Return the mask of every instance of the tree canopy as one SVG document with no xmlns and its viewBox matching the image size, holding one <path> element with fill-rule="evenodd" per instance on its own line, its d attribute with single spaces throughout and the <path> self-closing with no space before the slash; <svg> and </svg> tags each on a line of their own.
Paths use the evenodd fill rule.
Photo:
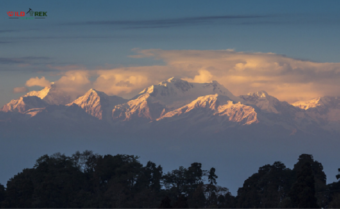
<svg viewBox="0 0 340 209">
<path fill-rule="evenodd" d="M 81 152 L 77 152 L 70 157 L 59 153 L 39 157 L 32 168 L 28 168 L 15 175 L 7 182 L 6 187 L 0 184 L 0 207 L 28 208 L 32 207 L 47 208 L 73 207 L 130 208 L 184 208 L 188 207 L 203 208 L 212 208 L 216 207 L 225 208 L 272 208 L 295 207 L 340 207 L 340 182 L 335 182 L 326 186 L 326 178 L 322 164 L 314 160 L 312 155 L 304 154 L 300 155 L 293 169 L 288 168 L 281 162 L 275 162 L 271 165 L 265 165 L 259 168 L 257 172 L 250 176 L 239 189 L 236 197 L 231 194 L 228 189 L 217 184 L 218 176 L 214 167 L 204 171 L 201 163 L 195 162 L 188 167 L 183 166 L 163 174 L 163 167 L 150 161 L 143 165 L 135 155 L 99 155 L 89 151 Z M 340 175 L 336 175 L 339 180 Z"/>
</svg>

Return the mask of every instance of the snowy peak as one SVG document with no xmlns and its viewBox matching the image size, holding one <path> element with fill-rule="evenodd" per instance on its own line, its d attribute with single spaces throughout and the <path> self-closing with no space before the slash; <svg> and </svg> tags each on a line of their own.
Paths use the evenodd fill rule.
<svg viewBox="0 0 340 209">
<path fill-rule="evenodd" d="M 246 95 L 243 95 L 239 96 L 239 97 L 248 101 L 252 101 L 267 100 L 269 101 L 270 100 L 274 101 L 278 100 L 276 98 L 269 95 L 266 91 L 262 90 L 263 91 L 251 92 Z"/>
<path fill-rule="evenodd" d="M 319 107 L 334 107 L 332 108 L 339 107 L 340 109 L 340 99 L 339 97 L 325 96 L 324 97 L 320 97 L 305 101 L 299 101 L 292 103 L 292 105 L 301 109 L 307 110 Z"/>
<path fill-rule="evenodd" d="M 206 99 L 211 98 L 213 101 L 213 95 L 217 95 L 224 96 L 233 101 L 239 101 L 239 98 L 236 97 L 220 84 L 215 81 L 211 83 L 188 83 L 190 82 L 177 78 L 173 77 L 164 81 L 146 88 L 142 91 L 133 99 L 126 103 L 115 107 L 112 112 L 112 116 L 114 120 L 120 120 L 129 121 L 133 118 L 143 118 L 149 121 L 152 121 L 160 117 L 170 110 L 174 110 L 190 103 L 202 96 Z"/>
<path fill-rule="evenodd" d="M 103 94 L 101 94 L 93 89 L 91 89 L 88 91 L 82 96 L 78 98 L 74 101 L 66 105 L 68 106 L 72 106 L 70 105 L 75 104 L 79 106 L 84 109 L 85 109 L 89 108 L 94 109 L 98 107 L 101 108 L 102 103 L 108 102 L 106 98 L 102 99 L 102 97 L 105 97 Z"/>
<path fill-rule="evenodd" d="M 209 95 L 198 97 L 197 99 L 186 105 L 173 111 L 171 111 L 164 115 L 163 118 L 167 117 L 171 117 L 177 115 L 183 114 L 189 112 L 194 109 L 201 108 L 213 110 L 216 110 L 219 103 L 218 99 L 219 95 L 217 94 L 213 95 Z"/>
<path fill-rule="evenodd" d="M 43 89 L 39 91 L 32 91 L 27 93 L 24 97 L 32 96 L 36 96 L 42 99 L 48 103 L 48 104 L 57 105 L 65 105 L 68 103 L 69 103 L 78 97 L 79 96 L 74 93 L 67 92 L 58 88 L 57 85 L 52 82 L 50 86 L 46 87 Z"/>
<path fill-rule="evenodd" d="M 158 119 L 159 120 L 166 117 L 172 117 L 176 115 L 180 115 L 189 112 L 194 109 L 201 108 L 213 110 L 217 110 L 216 109 L 219 103 L 218 99 L 219 95 L 217 94 L 213 95 L 208 95 L 199 97 L 195 100 L 188 104 L 182 107 L 175 110 L 169 112 L 165 114 L 165 115 Z"/>
<path fill-rule="evenodd" d="M 292 105 L 301 109 L 306 110 L 320 106 L 320 102 L 319 104 L 320 98 L 314 98 L 316 99 L 312 99 L 307 101 L 299 101 L 292 103 Z"/>
<path fill-rule="evenodd" d="M 89 114 L 101 120 L 105 117 L 110 117 L 111 113 L 111 111 L 115 105 L 123 103 L 127 100 L 124 99 L 116 96 L 109 96 L 104 93 L 105 92 L 98 91 L 94 89 L 91 89 L 88 91 L 82 96 L 78 98 L 74 101 L 66 105 L 70 106 L 74 104 L 82 108 L 83 109 Z"/>
<path fill-rule="evenodd" d="M 198 117 L 197 120 L 211 121 L 211 119 L 216 117 L 221 119 L 225 121 L 234 122 L 239 122 L 243 124 L 243 125 L 247 125 L 258 122 L 257 118 L 257 114 L 253 107 L 247 106 L 239 102 L 235 103 L 227 97 L 222 95 L 215 94 L 213 95 L 208 95 L 200 97 L 188 104 L 182 107 L 175 110 L 169 112 L 157 119 L 157 121 L 174 118 L 174 120 L 178 120 L 178 118 L 182 118 L 182 119 L 194 117 Z"/>
<path fill-rule="evenodd" d="M 52 87 L 45 87 L 45 88 L 39 91 L 33 91 L 29 92 L 25 95 L 23 96 L 25 97 L 32 96 L 36 96 L 40 98 L 40 99 L 44 99 L 48 94 L 51 88 Z"/>
<path fill-rule="evenodd" d="M 213 95 L 208 95 L 200 97 L 195 100 L 189 104 L 188 103 L 188 107 L 189 107 L 187 111 L 190 109 L 199 108 L 208 108 L 214 110 L 217 108 L 218 104 L 218 99 L 219 95 L 217 94 Z"/>
<path fill-rule="evenodd" d="M 322 97 L 309 100 L 305 101 L 299 101 L 292 104 L 292 105 L 301 109 L 307 116 L 311 118 L 315 121 L 320 124 L 324 124 L 324 128 L 327 129 L 333 129 L 337 131 L 340 130 L 339 128 L 340 120 L 340 97 L 324 96 L 326 97 Z"/>
<path fill-rule="evenodd" d="M 158 83 L 160 84 L 154 85 L 153 85 L 144 89 L 144 90 L 139 93 L 139 95 L 147 93 L 154 97 L 162 97 L 174 95 L 177 95 L 187 91 L 191 88 L 193 88 L 193 85 L 186 81 L 176 78 L 172 77 L 165 81 Z"/>
<path fill-rule="evenodd" d="M 210 83 L 204 83 L 203 87 L 208 89 L 220 95 L 224 95 L 230 97 L 230 99 L 237 100 L 239 99 L 237 98 L 227 89 L 222 85 L 217 82 L 218 81 L 215 81 L 215 80 Z"/>
<path fill-rule="evenodd" d="M 148 95 L 140 95 L 139 97 L 126 103 L 118 105 L 116 105 L 112 111 L 112 118 L 115 120 L 130 121 L 134 119 L 137 119 L 137 121 L 152 121 L 159 117 L 160 115 L 166 111 L 166 107 L 163 105 L 159 103 L 155 102 L 150 102 L 149 99 Z"/>
<path fill-rule="evenodd" d="M 263 91 L 260 91 L 246 94 L 248 95 L 248 96 L 260 98 L 265 98 L 269 96 L 267 92 L 262 90 Z"/>
<path fill-rule="evenodd" d="M 164 81 L 146 88 L 142 91 L 134 98 L 127 103 L 115 106 L 112 112 L 112 119 L 117 120 L 130 121 L 134 119 L 142 121 L 154 121 L 161 117 L 169 111 L 177 109 L 189 104 L 191 108 L 195 106 L 206 107 L 211 107 L 216 106 L 217 98 L 222 96 L 227 98 L 228 100 L 237 101 L 240 100 L 236 97 L 220 84 L 215 81 L 211 83 L 188 83 L 190 82 L 177 78 L 173 77 Z M 192 107 L 190 105 L 195 105 Z"/>
<path fill-rule="evenodd" d="M 259 122 L 257 118 L 257 114 L 254 108 L 253 107 L 242 104 L 240 102 L 236 103 L 236 104 L 230 101 L 228 101 L 228 103 L 224 105 L 219 106 L 216 114 L 219 116 L 227 116 L 229 119 L 229 121 L 241 123 L 243 123 L 243 125 L 248 125 Z"/>
<path fill-rule="evenodd" d="M 168 79 L 167 78 L 167 82 L 171 83 L 171 82 L 175 83 L 173 82 L 183 82 L 183 80 L 179 78 L 176 77 L 172 77 Z"/>
<path fill-rule="evenodd" d="M 249 93 L 246 95 L 244 95 L 238 96 L 245 101 L 243 102 L 248 105 L 252 105 L 257 107 L 264 111 L 272 113 L 280 114 L 278 113 L 282 112 L 278 109 L 281 109 L 283 105 L 285 106 L 289 105 L 288 104 L 281 102 L 277 99 L 275 97 L 271 96 L 265 91 L 259 91 L 257 92 Z"/>
<path fill-rule="evenodd" d="M 15 100 L 11 100 L 8 104 L 4 105 L 1 109 L 1 111 L 6 112 L 14 112 L 25 113 L 32 109 L 41 108 L 45 108 L 48 104 L 37 96 L 26 96 L 24 97 L 20 97 L 20 98 Z"/>
<path fill-rule="evenodd" d="M 286 102 L 282 102 L 270 95 L 265 91 L 260 91 L 236 97 L 222 85 L 215 81 L 208 83 L 193 83 L 174 77 L 146 88 L 135 97 L 129 101 L 117 96 L 111 96 L 92 88 L 78 98 L 71 92 L 66 92 L 54 83 L 40 91 L 31 91 L 24 96 L 11 101 L 0 109 L 6 120 L 10 117 L 39 122 L 43 125 L 47 121 L 64 123 L 66 121 L 83 124 L 92 121 L 100 126 L 106 124 L 119 129 L 123 126 L 129 131 L 139 131 L 145 128 L 151 128 L 169 131 L 180 129 L 184 132 L 211 131 L 224 131 L 228 128 L 244 125 L 259 123 L 258 125 L 281 127 L 288 130 L 295 128 L 306 130 L 311 127 L 318 126 L 326 130 L 340 130 L 340 97 L 322 97 L 307 101 L 300 101 L 291 105 Z"/>
<path fill-rule="evenodd" d="M 156 102 L 166 106 L 171 109 L 175 109 L 187 104 L 199 97 L 202 96 L 214 94 L 224 95 L 230 98 L 230 100 L 239 101 L 240 99 L 236 97 L 222 85 L 215 81 L 211 83 L 190 83 L 184 80 L 176 78 L 171 78 L 167 80 L 162 82 L 156 85 L 153 85 L 145 89 L 141 92 L 134 98 L 137 98 L 142 95 L 147 95 L 148 101 L 153 103 Z"/>
<path fill-rule="evenodd" d="M 0 110 L 4 112 L 15 112 L 22 113 L 28 115 L 32 117 L 35 116 L 46 108 L 50 105 L 64 105 L 70 102 L 73 97 L 75 96 L 68 93 L 57 88 L 57 86 L 52 82 L 50 86 L 46 87 L 39 91 L 32 91 L 17 99 L 11 101 L 7 104 L 3 106 Z"/>
<path fill-rule="evenodd" d="M 94 104 L 98 102 L 100 102 L 100 100 L 108 100 L 108 95 L 107 95 L 103 92 L 101 92 L 91 88 L 91 89 L 87 91 L 84 95 L 75 100 L 73 103 L 79 103 L 77 104 L 84 103 L 89 103 Z"/>
<path fill-rule="evenodd" d="M 161 82 L 161 86 L 162 84 L 166 86 L 167 84 L 171 85 L 171 84 L 177 88 L 179 90 L 183 92 L 185 92 L 194 87 L 193 86 L 193 85 L 186 81 L 178 78 L 172 77 L 167 80 L 167 82 Z"/>
</svg>

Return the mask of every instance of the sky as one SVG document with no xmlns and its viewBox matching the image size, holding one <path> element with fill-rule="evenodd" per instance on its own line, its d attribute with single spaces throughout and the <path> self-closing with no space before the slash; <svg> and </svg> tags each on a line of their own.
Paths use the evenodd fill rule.
<svg viewBox="0 0 340 209">
<path fill-rule="evenodd" d="M 108 94 L 130 98 L 147 86 L 160 82 L 173 76 L 196 82 L 210 82 L 215 79 L 236 95 L 263 90 L 281 100 L 292 102 L 327 95 L 338 96 L 340 69 L 340 50 L 338 38 L 340 34 L 340 15 L 338 10 L 340 2 L 336 1 L 195 1 L 132 1 L 36 1 L 0 1 L 0 106 L 23 95 L 30 90 L 37 90 L 56 82 L 62 88 L 76 91 L 80 95 L 90 88 L 95 88 Z M 7 11 L 26 11 L 30 8 L 34 11 L 47 11 L 47 17 L 43 19 L 24 20 L 20 19 L 9 19 Z"/>
</svg>

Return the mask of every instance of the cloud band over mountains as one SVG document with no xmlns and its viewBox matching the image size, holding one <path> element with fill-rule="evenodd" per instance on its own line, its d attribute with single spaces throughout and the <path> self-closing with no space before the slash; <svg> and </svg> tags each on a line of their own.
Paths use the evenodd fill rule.
<svg viewBox="0 0 340 209">
<path fill-rule="evenodd" d="M 56 83 L 59 87 L 69 91 L 83 93 L 91 87 L 104 92 L 110 95 L 117 95 L 127 97 L 131 97 L 147 86 L 160 82 L 174 76 L 184 78 L 189 81 L 201 83 L 208 82 L 216 80 L 227 88 L 236 95 L 244 94 L 255 91 L 264 90 L 273 95 L 281 100 L 292 102 L 301 99 L 308 99 L 326 95 L 339 96 L 340 78 L 340 63 L 321 63 L 305 60 L 296 59 L 272 53 L 267 53 L 239 52 L 232 50 L 172 50 L 151 49 L 147 50 L 134 50 L 137 54 L 130 57 L 139 58 L 150 58 L 164 61 L 165 65 L 127 67 L 109 69 L 98 68 L 95 70 L 89 70 L 82 67 L 78 69 L 74 66 L 54 67 L 60 69 L 61 77 Z M 44 83 L 45 78 L 31 78 L 26 84 L 31 87 L 34 81 Z"/>
</svg>

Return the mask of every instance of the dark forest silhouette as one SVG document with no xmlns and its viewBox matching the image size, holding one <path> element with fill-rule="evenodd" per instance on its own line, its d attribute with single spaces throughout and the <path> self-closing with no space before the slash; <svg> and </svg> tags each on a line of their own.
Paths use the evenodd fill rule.
<svg viewBox="0 0 340 209">
<path fill-rule="evenodd" d="M 149 161 L 145 166 L 140 163 L 137 156 L 129 155 L 97 155 L 90 151 L 86 151 L 82 153 L 77 152 L 71 156 L 67 156 L 58 153 L 50 156 L 46 155 L 39 158 L 33 168 L 25 169 L 10 179 L 7 183 L 6 188 L 0 184 L 0 207 L 23 207 L 28 208 L 32 207 L 39 208 L 80 207 L 95 208 L 99 207 L 112 208 L 189 208 L 293 208 L 325 208 L 340 207 L 340 182 L 335 182 L 327 185 L 325 175 L 322 164 L 314 160 L 312 155 L 304 154 L 300 155 L 293 169 L 287 168 L 282 162 L 275 162 L 271 165 L 265 165 L 259 168 L 258 172 L 249 177 L 238 191 L 236 197 L 231 194 L 226 187 L 217 185 L 217 178 L 216 169 L 202 170 L 201 163 L 194 162 L 187 168 L 181 167 L 165 174 L 161 166 Z M 340 174 L 336 177 L 340 179 Z"/>
</svg>

